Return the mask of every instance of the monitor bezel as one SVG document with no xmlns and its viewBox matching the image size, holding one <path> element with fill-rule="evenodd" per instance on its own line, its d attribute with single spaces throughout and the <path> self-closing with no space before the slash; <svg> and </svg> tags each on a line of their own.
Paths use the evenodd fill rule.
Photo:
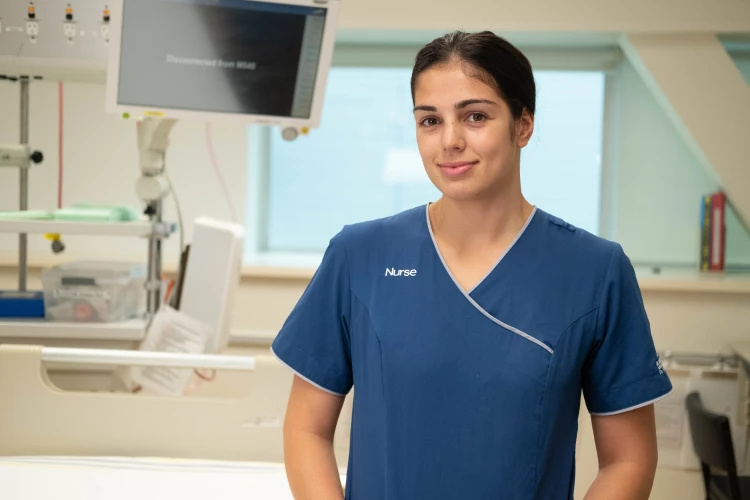
<svg viewBox="0 0 750 500">
<path fill-rule="evenodd" d="M 107 74 L 106 97 L 106 112 L 113 114 L 138 119 L 149 117 L 157 117 L 181 120 L 226 121 L 244 124 L 257 124 L 284 127 L 293 127 L 298 129 L 319 127 L 328 75 L 332 61 L 340 4 L 340 0 L 254 0 L 266 3 L 323 8 L 327 9 L 326 18 L 310 116 L 306 118 L 284 117 L 268 115 L 203 111 L 178 108 L 161 108 L 122 104 L 118 102 L 121 50 L 121 34 L 123 14 L 123 3 L 128 0 L 115 0 L 110 6 L 113 22 L 110 27 L 110 54 Z"/>
</svg>

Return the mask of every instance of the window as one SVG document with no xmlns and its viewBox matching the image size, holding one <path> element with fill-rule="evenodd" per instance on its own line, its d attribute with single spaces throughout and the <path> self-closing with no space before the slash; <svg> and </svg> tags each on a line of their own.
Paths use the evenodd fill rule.
<svg viewBox="0 0 750 500">
<path fill-rule="evenodd" d="M 335 67 L 330 71 L 321 127 L 292 142 L 285 142 L 276 131 L 268 135 L 266 161 L 268 189 L 263 210 L 264 242 L 260 251 L 321 253 L 330 239 L 345 224 L 387 216 L 438 199 L 440 195 L 425 173 L 417 150 L 409 84 L 411 70 L 407 68 L 353 68 Z M 522 154 L 522 184 L 527 200 L 541 208 L 596 234 L 599 222 L 602 132 L 604 97 L 604 74 L 599 71 L 538 71 L 536 75 L 538 90 L 536 128 L 532 141 Z"/>
<path fill-rule="evenodd" d="M 537 85 L 537 101 L 535 121 L 535 130 L 529 145 L 522 152 L 521 163 L 522 187 L 526 200 L 542 209 L 594 234 L 599 234 L 599 224 L 602 158 L 604 91 L 605 75 L 601 72 L 542 71 L 535 74 Z"/>
</svg>

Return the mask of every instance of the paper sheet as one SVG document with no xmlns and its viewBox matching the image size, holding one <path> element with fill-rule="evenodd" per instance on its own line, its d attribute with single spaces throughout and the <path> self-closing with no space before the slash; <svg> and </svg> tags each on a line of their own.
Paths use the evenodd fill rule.
<svg viewBox="0 0 750 500">
<path fill-rule="evenodd" d="M 143 351 L 150 351 L 192 354 L 199 354 L 204 353 L 213 332 L 210 327 L 171 308 L 165 307 L 157 313 L 140 348 Z M 194 371 L 190 369 L 163 367 L 131 367 L 130 372 L 131 380 L 142 387 L 144 391 L 150 392 L 164 396 L 179 396 L 183 394 Z"/>
<path fill-rule="evenodd" d="M 665 398 L 656 402 L 654 406 L 657 440 L 659 451 L 659 467 L 679 469 L 689 467 L 695 464 L 686 464 L 684 459 L 686 455 L 685 450 L 691 447 L 688 434 L 689 430 L 685 408 L 685 399 L 691 388 L 691 373 L 687 371 L 674 371 L 669 374 L 673 387 L 672 392 Z"/>
<path fill-rule="evenodd" d="M 739 425 L 736 418 L 738 406 L 736 374 L 729 372 L 718 372 L 715 368 L 686 366 L 669 370 L 669 374 L 673 389 L 670 395 L 654 404 L 659 457 L 659 467 L 692 470 L 700 470 L 700 464 L 695 454 L 691 437 L 689 422 L 685 405 L 685 399 L 690 392 L 697 391 L 701 396 L 704 406 L 709 410 L 729 416 L 738 466 L 741 470 L 743 462 L 746 430 L 743 425 Z"/>
<path fill-rule="evenodd" d="M 671 449 L 681 449 L 683 442 L 684 418 L 684 409 L 681 403 L 682 401 L 675 398 L 668 401 L 658 402 L 655 406 L 655 414 L 657 437 L 659 446 Z"/>
</svg>

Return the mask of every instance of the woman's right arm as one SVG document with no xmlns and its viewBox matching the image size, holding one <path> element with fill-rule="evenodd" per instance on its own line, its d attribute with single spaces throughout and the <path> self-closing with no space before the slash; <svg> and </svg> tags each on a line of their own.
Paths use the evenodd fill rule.
<svg viewBox="0 0 750 500">
<path fill-rule="evenodd" d="M 345 398 L 328 393 L 311 384 L 296 375 L 293 382 L 284 424 L 284 442 L 285 466 L 290 486 L 295 500 L 339 500 L 344 498 L 337 464 L 334 456 L 333 439 L 336 426 Z"/>
</svg>

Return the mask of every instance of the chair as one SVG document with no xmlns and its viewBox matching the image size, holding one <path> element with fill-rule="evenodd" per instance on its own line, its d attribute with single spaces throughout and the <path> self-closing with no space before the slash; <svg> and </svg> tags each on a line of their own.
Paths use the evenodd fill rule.
<svg viewBox="0 0 750 500">
<path fill-rule="evenodd" d="M 701 463 L 707 500 L 750 500 L 750 477 L 738 477 L 734 451 L 729 420 L 727 416 L 710 412 L 704 408 L 700 396 L 697 392 L 691 392 L 686 399 L 686 404 L 691 434 L 694 450 Z"/>
</svg>

